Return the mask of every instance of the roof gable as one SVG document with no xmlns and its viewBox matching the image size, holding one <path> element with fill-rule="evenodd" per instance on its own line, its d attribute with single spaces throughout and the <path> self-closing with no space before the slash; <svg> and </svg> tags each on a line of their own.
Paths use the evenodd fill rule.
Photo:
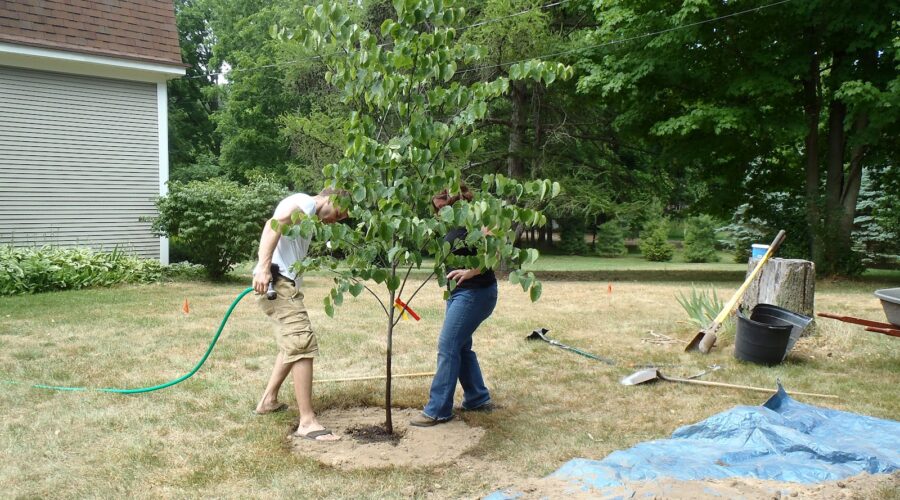
<svg viewBox="0 0 900 500">
<path fill-rule="evenodd" d="M 96 55 L 116 57 L 150 62 L 183 66 L 172 0 L 2 0 L 0 4 L 0 42 L 61 50 Z"/>
</svg>

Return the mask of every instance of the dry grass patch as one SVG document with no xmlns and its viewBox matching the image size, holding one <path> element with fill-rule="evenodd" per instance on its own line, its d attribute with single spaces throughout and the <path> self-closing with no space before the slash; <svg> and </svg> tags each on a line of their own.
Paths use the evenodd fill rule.
<svg viewBox="0 0 900 500">
<path fill-rule="evenodd" d="M 260 418 L 250 413 L 265 384 L 275 353 L 268 322 L 248 297 L 236 309 L 211 359 L 195 377 L 170 389 L 137 396 L 39 391 L 24 385 L 0 385 L 0 481 L 7 496 L 32 496 L 247 497 L 342 497 L 477 496 L 525 477 L 543 476 L 573 457 L 601 458 L 612 451 L 671 434 L 674 429 L 739 404 L 760 404 L 765 394 L 664 383 L 633 387 L 620 386 L 618 380 L 645 363 L 665 364 L 666 375 L 690 375 L 716 363 L 724 368 L 704 378 L 708 380 L 771 387 L 779 377 L 789 390 L 840 394 L 841 401 L 804 399 L 813 403 L 890 419 L 900 413 L 895 387 L 900 383 L 900 341 L 822 318 L 817 337 L 802 339 L 786 363 L 770 369 L 734 360 L 727 337 L 711 355 L 684 354 L 681 346 L 641 343 L 651 330 L 687 340 L 695 334 L 673 296 L 688 283 L 614 283 L 611 297 L 605 283 L 545 282 L 542 301 L 533 305 L 518 288 L 503 283 L 497 311 L 476 333 L 475 346 L 499 410 L 491 414 L 464 415 L 467 423 L 486 429 L 485 438 L 456 465 L 423 470 L 399 469 L 343 472 L 290 452 L 284 440 L 296 418 L 296 410 Z M 0 378 L 52 384 L 127 387 L 154 385 L 184 374 L 199 360 L 227 307 L 246 284 L 177 283 L 0 298 Z M 347 301 L 332 320 L 320 308 L 330 280 L 322 277 L 306 278 L 306 300 L 322 348 L 315 373 L 318 379 L 382 374 L 384 363 L 384 328 L 381 309 L 369 296 Z M 402 322 L 395 335 L 394 372 L 432 371 L 443 308 L 440 291 L 429 284 L 412 304 L 423 320 Z M 816 309 L 878 319 L 883 318 L 871 284 L 822 283 Z M 383 382 L 317 383 L 315 405 L 322 410 L 382 404 Z M 427 399 L 429 379 L 397 379 L 394 401 L 400 407 L 420 408 Z M 542 325 L 559 341 L 619 361 L 614 367 L 524 337 Z M 180 311 L 185 297 L 192 303 L 189 316 Z M 286 386 L 281 397 L 293 405 L 292 392 Z M 721 296 L 729 294 L 739 285 L 719 287 Z"/>
</svg>

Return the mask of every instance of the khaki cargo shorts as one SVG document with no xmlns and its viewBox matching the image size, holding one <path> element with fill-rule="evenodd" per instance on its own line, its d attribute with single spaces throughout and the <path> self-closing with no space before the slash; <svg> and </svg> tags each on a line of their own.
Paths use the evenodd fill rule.
<svg viewBox="0 0 900 500">
<path fill-rule="evenodd" d="M 296 288 L 292 280 L 284 279 L 277 279 L 274 286 L 277 293 L 277 298 L 269 301 L 264 294 L 257 296 L 257 302 L 261 309 L 275 324 L 275 339 L 278 347 L 283 356 L 283 364 L 291 363 L 304 358 L 316 358 L 318 351 L 317 340 L 312 328 L 303 300 L 303 293 Z"/>
</svg>

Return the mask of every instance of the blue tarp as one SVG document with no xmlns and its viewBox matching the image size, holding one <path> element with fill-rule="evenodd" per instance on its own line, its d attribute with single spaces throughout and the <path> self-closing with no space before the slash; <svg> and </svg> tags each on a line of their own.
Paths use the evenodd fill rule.
<svg viewBox="0 0 900 500">
<path fill-rule="evenodd" d="M 778 392 L 762 406 L 739 406 L 711 417 L 701 422 L 677 429 L 671 438 L 641 443 L 628 450 L 615 451 L 602 460 L 572 459 L 550 476 L 572 482 L 585 488 L 606 488 L 620 485 L 625 481 L 638 481 L 665 478 L 692 480 L 746 477 L 800 483 L 813 483 L 837 480 L 862 473 L 888 473 L 900 468 L 900 422 L 876 418 L 804 404 L 791 399 L 779 385 Z M 515 498 L 509 491 L 496 493 L 488 498 Z"/>
</svg>

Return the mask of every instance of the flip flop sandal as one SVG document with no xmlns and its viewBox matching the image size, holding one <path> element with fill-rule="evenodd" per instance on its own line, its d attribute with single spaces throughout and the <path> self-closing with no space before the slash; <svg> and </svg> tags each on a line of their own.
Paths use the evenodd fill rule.
<svg viewBox="0 0 900 500">
<path fill-rule="evenodd" d="M 321 436 L 333 435 L 332 431 L 328 429 L 321 429 L 323 430 L 312 431 L 306 434 L 298 435 L 294 434 L 305 439 L 322 442 L 329 441 L 331 440 L 318 440 L 317 438 Z"/>
<path fill-rule="evenodd" d="M 251 414 L 259 416 L 286 411 L 289 407 L 287 403 L 282 403 L 277 407 L 269 411 L 263 412 L 258 412 L 254 409 Z"/>
</svg>

